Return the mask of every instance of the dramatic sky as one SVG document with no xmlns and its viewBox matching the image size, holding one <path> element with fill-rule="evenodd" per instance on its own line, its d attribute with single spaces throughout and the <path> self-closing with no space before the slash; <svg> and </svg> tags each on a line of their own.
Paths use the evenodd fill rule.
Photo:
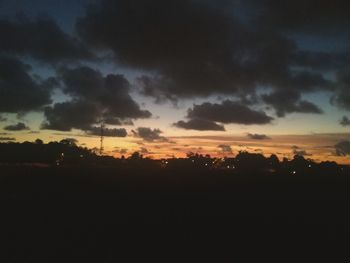
<svg viewBox="0 0 350 263">
<path fill-rule="evenodd" d="M 350 164 L 350 21 L 348 0 L 180 0 L 174 1 L 148 0 L 0 0 L 0 141 L 32 141 L 39 137 L 46 142 L 66 138 L 76 138 L 80 145 L 92 148 L 99 146 L 100 123 L 105 123 L 105 153 L 118 156 L 138 151 L 152 158 L 184 156 L 189 152 L 207 153 L 215 156 L 234 155 L 241 150 L 270 154 L 275 153 L 282 158 L 299 154 L 318 161 L 331 160 Z"/>
</svg>

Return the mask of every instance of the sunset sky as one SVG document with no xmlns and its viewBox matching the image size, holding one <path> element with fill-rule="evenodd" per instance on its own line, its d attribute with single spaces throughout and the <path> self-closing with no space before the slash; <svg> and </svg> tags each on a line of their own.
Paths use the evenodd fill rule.
<svg viewBox="0 0 350 263">
<path fill-rule="evenodd" d="M 0 141 L 33 141 L 38 138 L 46 142 L 70 138 L 77 139 L 79 145 L 92 148 L 100 146 L 99 138 L 101 121 L 106 124 L 104 145 L 105 153 L 119 157 L 137 151 L 152 158 L 183 157 L 190 151 L 217 156 L 233 156 L 240 150 L 290 158 L 297 154 L 319 161 L 328 160 L 350 164 L 350 31 L 349 1 L 344 0 L 327 1 L 323 0 L 231 0 L 179 0 L 175 1 L 151 0 L 0 0 Z"/>
</svg>

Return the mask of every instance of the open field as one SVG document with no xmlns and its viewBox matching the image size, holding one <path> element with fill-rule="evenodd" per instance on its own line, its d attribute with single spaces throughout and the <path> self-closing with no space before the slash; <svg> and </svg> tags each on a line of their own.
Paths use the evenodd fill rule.
<svg viewBox="0 0 350 263">
<path fill-rule="evenodd" d="M 246 257 L 257 256 L 251 252 L 261 248 L 267 256 L 274 249 L 288 253 L 289 249 L 301 248 L 309 252 L 322 246 L 344 248 L 350 238 L 350 229 L 348 207 L 350 196 L 350 180 L 346 177 L 304 177 L 254 176 L 234 174 L 224 171 L 197 170 L 187 174 L 174 170 L 151 170 L 146 173 L 144 169 L 130 168 L 123 170 L 108 168 L 69 167 L 49 168 L 7 167 L 0 176 L 0 199 L 15 201 L 2 209 L 2 222 L 1 237 L 6 244 L 3 256 L 11 262 L 26 262 L 30 259 L 58 262 L 66 260 L 114 262 L 122 256 L 127 256 L 131 262 L 139 258 L 157 258 L 167 261 L 210 259 L 214 260 L 231 259 L 245 250 L 249 251 Z M 184 253 L 192 255 L 188 258 Z"/>
</svg>

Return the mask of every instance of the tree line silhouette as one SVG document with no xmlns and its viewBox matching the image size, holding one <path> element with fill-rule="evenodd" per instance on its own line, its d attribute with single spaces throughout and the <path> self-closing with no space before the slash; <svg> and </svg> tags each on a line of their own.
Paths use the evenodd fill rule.
<svg viewBox="0 0 350 263">
<path fill-rule="evenodd" d="M 0 143 L 0 162 L 1 166 L 8 165 L 57 166 L 105 166 L 119 168 L 142 169 L 154 169 L 183 170 L 187 171 L 196 170 L 223 170 L 233 174 L 273 174 L 294 176 L 305 175 L 350 175 L 350 167 L 345 165 L 340 165 L 335 162 L 328 161 L 317 163 L 300 155 L 295 155 L 293 159 L 289 160 L 285 157 L 281 162 L 275 154 L 267 157 L 259 153 L 251 153 L 244 151 L 239 152 L 235 157 L 214 158 L 209 155 L 205 155 L 189 152 L 186 158 L 174 158 L 155 160 L 145 157 L 138 152 L 135 152 L 128 157 L 115 158 L 111 156 L 99 156 L 94 150 L 83 147 L 77 145 L 75 139 L 64 139 L 58 142 L 50 142 L 46 144 L 38 138 L 35 142 L 28 142 L 18 143 L 14 142 Z"/>
</svg>

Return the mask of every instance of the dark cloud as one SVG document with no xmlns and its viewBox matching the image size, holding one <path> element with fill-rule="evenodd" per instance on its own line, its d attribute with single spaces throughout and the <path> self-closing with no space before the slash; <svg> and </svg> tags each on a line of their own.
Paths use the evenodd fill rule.
<svg viewBox="0 0 350 263">
<path fill-rule="evenodd" d="M 143 147 L 140 147 L 139 153 L 140 152 L 142 154 L 150 154 L 150 153 L 147 148 Z"/>
<path fill-rule="evenodd" d="M 303 156 L 303 157 L 307 156 L 311 156 L 313 155 L 308 153 L 304 150 L 302 150 L 294 149 L 293 152 L 294 155 Z"/>
<path fill-rule="evenodd" d="M 11 131 L 18 131 L 29 130 L 29 127 L 25 124 L 21 122 L 18 122 L 17 124 L 5 126 L 4 129 L 4 130 Z"/>
<path fill-rule="evenodd" d="M 155 97 L 159 100 L 177 97 L 204 96 L 216 93 L 229 94 L 254 93 L 256 86 L 260 84 L 283 88 L 291 82 L 294 78 L 289 69 L 293 57 L 297 51 L 297 47 L 294 41 L 283 36 L 277 32 L 266 30 L 259 26 L 249 27 L 234 17 L 232 12 L 227 12 L 224 7 L 228 1 L 216 1 L 214 5 L 208 1 L 180 0 L 169 3 L 160 0 L 142 1 L 119 1 L 103 0 L 101 4 L 89 8 L 85 17 L 79 20 L 77 27 L 82 37 L 97 47 L 110 49 L 114 51 L 118 60 L 126 65 L 151 71 L 155 73 L 139 77 L 139 82 L 143 89 L 144 94 Z"/>
<path fill-rule="evenodd" d="M 303 91 L 309 92 L 310 91 L 327 90 L 331 90 L 332 89 L 330 81 L 325 79 L 323 75 L 319 73 L 308 72 L 306 71 L 302 71 L 300 72 L 293 72 L 291 75 L 291 79 L 286 83 L 283 86 L 285 89 Z"/>
<path fill-rule="evenodd" d="M 282 91 L 271 93 L 267 95 L 262 96 L 263 99 L 267 104 L 272 106 L 275 110 L 278 117 L 284 117 L 288 113 L 310 113 L 319 114 L 324 113 L 319 107 L 312 103 L 308 101 L 302 100 L 300 93 L 291 90 L 289 91 Z"/>
<path fill-rule="evenodd" d="M 45 116 L 48 121 L 44 121 L 41 128 L 44 129 L 67 131 L 73 129 L 90 130 L 91 125 L 95 124 L 99 121 L 100 115 L 100 111 L 98 107 L 93 103 L 85 101 L 79 100 L 75 100 L 68 102 L 57 103 L 53 105 L 55 106 L 46 107 L 44 111 Z"/>
<path fill-rule="evenodd" d="M 344 0 L 327 1 L 273 0 L 229 1 L 224 0 L 214 1 L 182 0 L 175 1 L 147 0 L 101 0 L 89 8 L 76 24 L 77 37 L 67 34 L 53 21 L 48 18 L 29 19 L 24 17 L 13 20 L 0 19 L 0 33 L 2 37 L 0 53 L 8 56 L 0 56 L 0 113 L 18 113 L 44 109 L 45 119 L 42 128 L 68 131 L 75 128 L 87 131 L 102 121 L 109 125 L 132 125 L 133 120 L 151 117 L 151 112 L 142 109 L 130 94 L 131 85 L 124 75 L 116 74 L 103 75 L 100 71 L 87 67 L 70 68 L 66 62 L 94 58 L 87 45 L 98 51 L 112 51 L 113 60 L 121 65 L 142 71 L 144 76 L 138 76 L 137 83 L 144 95 L 154 97 L 158 102 L 166 100 L 176 101 L 182 98 L 201 97 L 212 95 L 228 95 L 242 100 L 238 102 L 227 100 L 221 103 L 204 103 L 189 109 L 187 119 L 173 124 L 179 128 L 201 130 L 224 130 L 224 124 L 270 124 L 274 119 L 253 106 L 271 106 L 280 118 L 291 113 L 323 113 L 318 106 L 304 99 L 305 94 L 321 91 L 334 91 L 332 103 L 350 111 L 350 78 L 347 70 L 350 64 L 350 53 L 345 51 L 316 51 L 324 44 L 315 40 L 315 49 L 302 50 L 303 33 L 328 37 L 325 33 L 332 29 L 336 35 L 343 34 L 342 39 L 350 39 L 348 8 L 349 4 Z M 30 67 L 7 55 L 29 58 L 56 64 L 57 78 L 44 80 L 31 74 Z M 51 88 L 59 83 L 63 92 L 72 100 L 50 105 Z M 338 72 L 336 83 L 327 73 Z M 260 90 L 271 92 L 260 97 Z M 334 42 L 341 42 L 339 38 L 334 38 Z"/>
<path fill-rule="evenodd" d="M 1 19 L 0 22 L 0 33 L 2 40 L 0 43 L 0 51 L 6 54 L 27 55 L 45 62 L 55 63 L 64 60 L 89 59 L 93 58 L 93 56 L 82 42 L 66 33 L 52 20 L 48 18 L 38 18 L 35 22 L 23 16 L 13 21 Z"/>
<path fill-rule="evenodd" d="M 134 136 L 141 138 L 146 141 L 150 142 L 159 141 L 168 141 L 168 139 L 162 136 L 161 135 L 162 131 L 158 129 L 153 129 L 146 127 L 140 127 L 135 130 L 132 130 Z"/>
<path fill-rule="evenodd" d="M 164 87 L 166 87 L 171 84 L 162 77 L 156 76 L 151 77 L 153 76 L 142 75 L 136 79 L 136 84 L 140 87 L 140 91 L 142 95 L 154 98 L 156 103 L 160 104 L 165 102 L 170 101 L 176 106 L 178 102 L 178 98 L 176 94 L 172 94 L 172 91 L 169 89 L 165 91 L 163 91 Z"/>
<path fill-rule="evenodd" d="M 344 87 L 342 88 L 340 88 L 335 96 L 333 97 L 332 102 L 336 102 L 334 103 L 343 109 L 350 111 L 350 90 L 349 90 Z"/>
<path fill-rule="evenodd" d="M 350 141 L 343 140 L 345 141 L 342 141 L 336 144 L 335 147 L 336 151 L 336 155 L 341 156 L 345 156 L 350 155 Z"/>
<path fill-rule="evenodd" d="M 307 1 L 295 0 L 279 1 L 275 0 L 229 1 L 210 1 L 180 0 L 169 3 L 161 0 L 151 0 L 146 2 L 141 0 L 128 1 L 103 0 L 87 9 L 86 14 L 76 23 L 80 37 L 95 47 L 104 50 L 112 50 L 118 63 L 142 70 L 146 73 L 137 80 L 143 94 L 154 97 L 158 102 L 166 100 L 176 101 L 182 98 L 215 95 L 233 95 L 239 98 L 256 97 L 257 90 L 268 88 L 272 93 L 264 97 L 263 102 L 273 106 L 280 117 L 293 112 L 308 113 L 322 113 L 316 105 L 302 99 L 304 94 L 326 90 L 331 92 L 335 86 L 324 74 L 335 70 L 347 68 L 350 63 L 350 53 L 343 51 L 318 51 L 318 45 L 322 46 L 322 39 L 315 45 L 315 49 L 303 49 L 301 33 L 319 34 L 335 27 L 342 35 L 349 35 L 349 18 L 346 11 L 349 4 L 344 0 L 338 0 L 334 2 L 313 0 Z M 342 89 L 335 100 L 338 105 L 348 105 L 348 89 Z M 288 101 L 283 106 L 279 99 L 280 95 Z M 243 104 L 248 105 L 246 101 L 241 100 Z M 341 42 L 337 37 L 335 41 Z"/>
<path fill-rule="evenodd" d="M 220 13 L 203 2 L 182 0 L 169 3 L 160 0 L 142 1 L 114 1 L 102 0 L 100 5 L 90 7 L 86 16 L 79 20 L 77 28 L 81 35 L 90 42 L 96 45 L 109 47 L 115 51 L 120 61 L 145 68 L 151 69 L 165 67 L 168 62 L 171 68 L 180 62 L 184 66 L 182 59 L 187 57 L 197 60 L 202 55 L 210 55 L 212 49 L 225 52 L 229 41 L 228 37 L 235 28 L 232 24 L 232 18 Z"/>
<path fill-rule="evenodd" d="M 73 138 L 65 138 L 60 141 L 62 143 L 73 145 L 77 145 L 79 141 L 77 139 Z"/>
<path fill-rule="evenodd" d="M 223 125 L 220 125 L 214 122 L 209 120 L 199 119 L 192 119 L 188 121 L 179 121 L 175 123 L 174 122 L 174 126 L 180 128 L 189 130 L 193 130 L 206 131 L 210 130 L 215 131 L 225 131 L 225 129 Z"/>
<path fill-rule="evenodd" d="M 118 75 L 110 74 L 104 77 L 101 72 L 88 67 L 81 67 L 73 69 L 63 68 L 59 70 L 59 77 L 63 84 L 63 92 L 74 99 L 68 102 L 57 103 L 51 107 L 47 107 L 44 112 L 47 120 L 44 124 L 42 128 L 58 130 L 70 130 L 73 128 L 85 130 L 89 130 L 93 125 L 103 121 L 107 124 L 118 125 L 133 124 L 131 119 L 148 118 L 152 115 L 148 110 L 141 110 L 139 105 L 132 98 L 129 93 L 130 89 L 130 85 L 123 75 Z"/>
<path fill-rule="evenodd" d="M 103 128 L 103 136 L 108 137 L 126 137 L 127 135 L 127 131 L 123 128 L 118 129 L 116 128 Z M 91 128 L 87 131 L 88 134 L 93 135 L 101 136 L 101 128 L 95 126 Z"/>
<path fill-rule="evenodd" d="M 221 144 L 223 145 L 218 145 L 218 149 L 219 147 L 223 153 L 227 153 L 232 154 L 233 152 L 231 146 L 229 145 Z"/>
<path fill-rule="evenodd" d="M 43 106 L 51 103 L 50 95 L 51 93 L 53 79 L 42 80 L 33 77 L 30 73 L 30 66 L 23 63 L 18 59 L 6 56 L 0 56 L 0 112 L 15 113 L 24 112 L 41 109 Z"/>
<path fill-rule="evenodd" d="M 62 68 L 60 71 L 60 75 L 65 85 L 64 92 L 76 98 L 82 99 L 100 104 L 104 108 L 103 111 L 104 117 L 108 120 L 118 118 L 122 119 L 139 118 L 147 118 L 151 116 L 151 113 L 140 109 L 139 105 L 133 100 L 129 93 L 130 91 L 130 84 L 126 78 L 122 75 L 114 74 L 110 74 L 104 77 L 101 72 L 88 67 L 81 67 L 73 69 Z"/>
<path fill-rule="evenodd" d="M 207 102 L 199 105 L 194 105 L 193 108 L 188 110 L 187 118 L 192 119 L 201 119 L 228 124 L 232 123 L 239 124 L 249 125 L 256 124 L 268 124 L 272 122 L 273 118 L 260 111 L 253 110 L 242 104 L 237 102 L 226 100 L 220 104 Z"/>
<path fill-rule="evenodd" d="M 337 73 L 337 88 L 336 93 L 332 99 L 332 102 L 344 109 L 349 110 L 350 110 L 350 72 L 345 70 L 342 70 Z"/>
<path fill-rule="evenodd" d="M 16 141 L 16 139 L 12 137 L 0 137 L 0 141 Z"/>
<path fill-rule="evenodd" d="M 118 118 L 108 117 L 104 119 L 104 122 L 107 124 L 120 126 L 123 125 L 122 120 L 121 120 Z"/>
<path fill-rule="evenodd" d="M 28 134 L 39 134 L 41 132 L 39 131 L 28 131 Z"/>
<path fill-rule="evenodd" d="M 272 139 L 266 135 L 262 134 L 254 134 L 248 133 L 247 135 L 250 139 L 257 140 L 263 140 Z"/>
<path fill-rule="evenodd" d="M 309 51 L 298 51 L 293 58 L 292 64 L 295 65 L 310 68 L 317 70 L 324 71 L 326 72 L 330 70 L 347 68 L 350 63 L 350 53 L 346 52 L 337 52 L 313 51 L 307 50 Z"/>
<path fill-rule="evenodd" d="M 268 88 L 272 90 L 272 94 L 265 96 L 263 102 L 273 106 L 280 117 L 292 112 L 309 113 L 321 113 L 320 109 L 310 102 L 301 99 L 305 93 L 332 90 L 334 85 L 322 73 L 348 67 L 350 60 L 350 53 L 341 51 L 336 52 L 304 50 L 296 42 L 302 40 L 297 34 L 302 32 L 321 33 L 334 28 L 346 34 L 349 19 L 346 11 L 349 4 L 344 0 L 338 0 L 334 2 L 313 0 L 309 1 L 294 0 L 280 1 L 275 0 L 229 1 L 209 1 L 181 0 L 168 3 L 161 0 L 151 0 L 146 2 L 142 0 L 126 1 L 103 0 L 87 9 L 86 14 L 77 22 L 77 30 L 82 38 L 95 47 L 113 51 L 117 62 L 146 72 L 137 81 L 143 94 L 154 97 L 158 102 L 166 100 L 176 101 L 185 97 L 203 97 L 214 94 L 227 94 L 243 98 L 256 95 L 258 88 Z M 344 88 L 336 99 L 343 106 L 347 92 Z M 280 94 L 287 100 L 286 105 L 275 101 Z"/>
<path fill-rule="evenodd" d="M 105 124 L 121 126 L 122 125 L 134 125 L 133 121 L 130 119 L 122 119 L 114 117 L 106 117 L 103 119 Z"/>
<path fill-rule="evenodd" d="M 322 0 L 309 0 L 305 1 L 301 0 L 287 0 L 283 1 L 275 0 L 252 0 L 253 3 L 257 4 L 260 12 L 260 17 L 258 22 L 262 23 L 267 27 L 292 32 L 299 32 L 311 34 L 319 34 L 323 35 L 328 32 L 337 33 L 349 32 L 350 20 L 349 16 L 347 12 L 350 8 L 349 0 L 336 0 L 332 1 Z"/>
<path fill-rule="evenodd" d="M 348 117 L 346 116 L 345 116 L 341 119 L 340 124 L 343 126 L 350 126 L 350 121 Z"/>
<path fill-rule="evenodd" d="M 127 154 L 128 150 L 129 149 L 122 148 L 124 149 L 120 149 L 119 152 L 121 154 Z"/>
</svg>

